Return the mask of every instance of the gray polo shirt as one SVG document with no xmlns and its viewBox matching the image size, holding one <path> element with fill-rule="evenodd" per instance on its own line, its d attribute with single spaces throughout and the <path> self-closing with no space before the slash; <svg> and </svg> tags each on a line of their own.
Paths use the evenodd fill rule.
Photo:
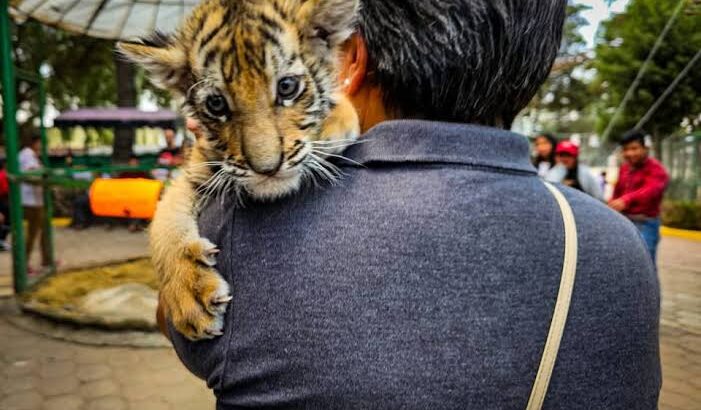
<svg viewBox="0 0 701 410">
<path fill-rule="evenodd" d="M 367 142 L 350 148 L 345 155 L 362 165 L 343 164 L 344 180 L 338 186 L 306 191 L 284 200 L 235 209 L 229 204 L 211 204 L 201 219 L 203 234 L 222 247 L 218 267 L 232 286 L 234 298 L 226 320 L 225 335 L 211 342 L 190 343 L 174 334 L 177 353 L 192 372 L 205 379 L 217 396 L 219 409 L 250 408 L 525 409 L 539 363 L 555 302 L 562 268 L 564 227 L 559 209 L 530 164 L 527 140 L 513 133 L 479 126 L 413 121 L 397 121 L 380 124 L 363 136 Z M 634 225 L 595 200 L 571 189 L 561 188 L 570 202 L 578 225 L 579 251 L 578 272 L 570 314 L 544 408 L 553 409 L 656 409 L 661 382 L 658 344 L 659 288 L 655 270 Z"/>
</svg>

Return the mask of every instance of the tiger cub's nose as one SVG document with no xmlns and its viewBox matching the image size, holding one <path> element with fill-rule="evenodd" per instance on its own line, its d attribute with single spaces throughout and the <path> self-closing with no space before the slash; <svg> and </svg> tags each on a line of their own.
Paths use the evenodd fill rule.
<svg viewBox="0 0 701 410">
<path fill-rule="evenodd" d="M 275 175 L 280 169 L 282 165 L 282 156 L 274 158 L 260 158 L 255 160 L 251 159 L 247 159 L 248 164 L 253 171 L 259 174 L 270 176 Z"/>
</svg>

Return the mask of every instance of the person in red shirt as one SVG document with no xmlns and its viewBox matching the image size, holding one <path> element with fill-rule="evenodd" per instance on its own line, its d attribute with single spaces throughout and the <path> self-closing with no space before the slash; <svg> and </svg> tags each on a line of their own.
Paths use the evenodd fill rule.
<svg viewBox="0 0 701 410">
<path fill-rule="evenodd" d="M 7 236 L 9 233 L 9 225 L 10 221 L 9 214 L 9 183 L 7 173 L 3 159 L 0 159 L 0 252 L 7 251 L 11 248 L 10 247 L 6 240 Z"/>
<path fill-rule="evenodd" d="M 622 213 L 632 221 L 640 231 L 653 260 L 656 261 L 656 252 L 660 237 L 660 224 L 661 202 L 669 181 L 668 173 L 660 162 L 649 156 L 649 150 L 645 141 L 645 134 L 638 130 L 632 130 L 623 136 L 621 143 L 625 164 L 621 167 L 618 181 L 615 187 L 614 194 L 608 205 L 613 209 Z"/>
</svg>

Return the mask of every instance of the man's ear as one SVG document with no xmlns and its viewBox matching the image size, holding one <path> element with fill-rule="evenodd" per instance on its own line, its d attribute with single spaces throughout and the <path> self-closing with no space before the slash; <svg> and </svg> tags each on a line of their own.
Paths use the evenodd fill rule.
<svg viewBox="0 0 701 410">
<path fill-rule="evenodd" d="M 133 42 L 124 41 L 117 43 L 117 49 L 124 56 L 133 62 L 141 66 L 149 73 L 149 77 L 156 86 L 166 90 L 184 94 L 187 88 L 188 68 L 186 52 L 178 44 L 175 38 L 161 33 L 157 33 L 152 36 Z"/>
<path fill-rule="evenodd" d="M 354 33 L 343 45 L 339 70 L 340 81 L 346 94 L 352 96 L 358 93 L 366 81 L 368 72 L 368 60 L 367 49 L 365 41 L 359 33 Z"/>
<path fill-rule="evenodd" d="M 343 43 L 354 31 L 356 21 L 360 5 L 358 0 L 307 0 L 301 8 L 298 14 L 298 18 L 305 27 L 305 31 L 309 36 L 318 38 L 325 41 L 330 48 L 335 47 Z"/>
</svg>

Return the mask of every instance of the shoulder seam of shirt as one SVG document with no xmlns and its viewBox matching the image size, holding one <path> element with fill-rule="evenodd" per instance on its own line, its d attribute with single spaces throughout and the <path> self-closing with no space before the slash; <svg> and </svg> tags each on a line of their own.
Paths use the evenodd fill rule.
<svg viewBox="0 0 701 410">
<path fill-rule="evenodd" d="M 393 159 L 374 158 L 363 162 L 359 164 L 346 161 L 338 165 L 343 167 L 360 168 L 370 168 L 374 164 L 394 164 L 398 167 L 409 165 L 444 165 L 486 171 L 515 175 L 532 176 L 537 176 L 537 171 L 534 169 L 526 169 L 514 167 L 507 167 L 498 165 L 482 163 L 473 163 L 457 161 L 443 160 L 411 159 L 407 159 L 400 161 Z"/>
</svg>

